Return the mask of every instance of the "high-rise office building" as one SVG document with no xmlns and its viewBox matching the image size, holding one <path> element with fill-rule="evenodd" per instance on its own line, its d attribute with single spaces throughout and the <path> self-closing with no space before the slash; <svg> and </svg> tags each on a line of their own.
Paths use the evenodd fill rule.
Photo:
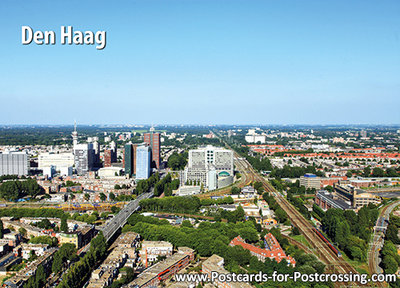
<svg viewBox="0 0 400 288">
<path fill-rule="evenodd" d="M 117 162 L 117 146 L 115 142 L 113 140 L 110 144 L 111 154 L 111 162 L 113 163 Z"/>
<path fill-rule="evenodd" d="M 136 149 L 136 179 L 140 180 L 143 179 L 148 179 L 150 175 L 151 169 L 151 156 L 150 147 L 146 145 L 141 145 L 143 146 L 138 146 Z"/>
<path fill-rule="evenodd" d="M 144 142 L 146 143 L 150 146 L 151 154 L 151 161 L 153 165 L 151 165 L 155 168 L 159 169 L 160 167 L 160 159 L 161 161 L 160 154 L 160 148 L 161 142 L 160 133 L 154 133 L 154 128 L 150 128 L 150 133 L 145 133 L 144 136 Z"/>
<path fill-rule="evenodd" d="M 29 161 L 27 152 L 7 151 L 5 152 L 0 153 L 0 176 L 3 175 L 16 175 L 20 176 L 24 175 L 28 175 L 29 165 Z"/>
<path fill-rule="evenodd" d="M 87 142 L 91 145 L 92 149 L 91 153 L 92 153 L 93 158 L 92 161 L 93 167 L 99 167 L 100 165 L 100 145 L 98 141 L 98 137 L 89 137 L 87 140 Z"/>
<path fill-rule="evenodd" d="M 85 144 L 76 144 L 74 148 L 74 158 L 75 168 L 77 172 L 78 175 L 83 175 L 90 171 L 93 167 L 93 164 L 95 159 L 95 155 L 92 143 L 89 143 Z"/>
<path fill-rule="evenodd" d="M 134 158 L 135 158 L 133 146 L 131 143 L 129 143 L 125 145 L 124 150 L 124 161 L 125 175 L 129 175 L 130 177 L 135 174 L 134 164 Z"/>
</svg>

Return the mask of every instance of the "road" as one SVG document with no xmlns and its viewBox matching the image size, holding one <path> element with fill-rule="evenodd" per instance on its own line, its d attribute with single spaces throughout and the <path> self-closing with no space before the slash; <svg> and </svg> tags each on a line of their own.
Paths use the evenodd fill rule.
<svg viewBox="0 0 400 288">
<path fill-rule="evenodd" d="M 379 251 L 383 247 L 384 241 L 384 236 L 386 232 L 386 228 L 387 228 L 390 215 L 395 208 L 400 204 L 400 200 L 399 200 L 384 207 L 381 211 L 376 223 L 373 236 L 369 246 L 370 248 L 368 252 L 368 265 L 370 274 L 384 273 L 382 269 L 379 265 L 380 264 Z"/>
<path fill-rule="evenodd" d="M 150 192 L 144 193 L 140 195 L 134 200 L 130 202 L 116 215 L 105 223 L 105 225 L 100 229 L 105 237 L 107 242 L 108 242 L 119 229 L 124 226 L 128 218 L 135 212 L 139 209 L 139 202 L 144 199 L 147 199 L 152 197 L 154 193 L 154 188 L 152 188 Z M 79 254 L 84 253 L 88 251 L 90 247 L 90 243 L 84 247 L 79 250 Z"/>
<path fill-rule="evenodd" d="M 147 199 L 153 196 L 153 188 L 152 191 L 147 193 L 144 193 L 138 196 L 135 200 L 130 202 L 114 217 L 107 221 L 105 225 L 101 230 L 103 234 L 107 241 L 109 241 L 116 232 L 119 229 L 125 224 L 127 220 L 134 212 L 138 210 L 139 206 L 139 202 L 144 199 Z"/>
</svg>

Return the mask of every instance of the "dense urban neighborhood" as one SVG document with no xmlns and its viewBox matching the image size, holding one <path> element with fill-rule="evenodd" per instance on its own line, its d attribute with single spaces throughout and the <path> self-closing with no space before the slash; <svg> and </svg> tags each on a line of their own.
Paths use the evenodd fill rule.
<svg viewBox="0 0 400 288">
<path fill-rule="evenodd" d="M 74 126 L 0 126 L 0 274 L 2 287 L 85 287 L 89 288 L 124 287 L 283 287 L 279 281 L 226 281 L 219 279 L 210 280 L 213 272 L 223 275 L 230 273 L 239 274 L 334 274 L 399 275 L 400 259 L 400 127 L 392 126 L 251 126 L 95 125 L 87 126 L 74 124 Z M 358 281 L 285 281 L 285 287 L 400 287 L 396 278 L 382 278 L 378 281 L 362 284 Z M 185 277 L 189 275 L 208 275 L 208 278 Z"/>
</svg>

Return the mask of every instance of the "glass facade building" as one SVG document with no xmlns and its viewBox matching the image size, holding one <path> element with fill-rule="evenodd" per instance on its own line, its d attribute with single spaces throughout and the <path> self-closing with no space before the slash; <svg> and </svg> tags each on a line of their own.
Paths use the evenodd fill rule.
<svg viewBox="0 0 400 288">
<path fill-rule="evenodd" d="M 150 147 L 148 146 L 138 146 L 136 149 L 136 179 L 140 180 L 143 179 L 148 179 L 150 175 L 151 169 L 150 167 L 151 163 L 151 156 Z"/>
</svg>

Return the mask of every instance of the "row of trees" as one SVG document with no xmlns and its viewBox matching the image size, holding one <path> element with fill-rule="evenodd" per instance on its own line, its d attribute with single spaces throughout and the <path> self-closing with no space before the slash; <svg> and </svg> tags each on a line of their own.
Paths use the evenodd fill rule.
<svg viewBox="0 0 400 288">
<path fill-rule="evenodd" d="M 155 184 L 154 191 L 154 195 L 156 196 L 160 196 L 163 192 L 165 196 L 170 196 L 172 195 L 172 191 L 178 189 L 180 184 L 180 183 L 179 179 L 176 179 L 172 180 L 171 174 L 167 174 L 166 176 Z"/>
<path fill-rule="evenodd" d="M 351 177 L 354 175 L 356 175 L 364 177 L 399 177 L 400 173 L 400 167 L 394 168 L 388 168 L 385 170 L 381 168 L 377 167 L 373 168 L 372 170 L 370 166 L 366 166 L 363 170 L 351 170 L 347 172 L 346 176 Z"/>
<path fill-rule="evenodd" d="M 352 259 L 362 261 L 366 260 L 368 244 L 371 236 L 372 230 L 379 215 L 379 211 L 375 205 L 370 204 L 370 205 L 362 207 L 358 212 L 358 214 L 351 210 L 331 209 L 327 210 L 327 211 L 322 219 L 322 224 L 325 231 L 329 238 L 335 243 Z"/>
<path fill-rule="evenodd" d="M 78 258 L 76 248 L 74 244 L 70 243 L 64 243 L 60 248 L 54 255 L 52 266 L 52 272 L 55 273 L 59 273 L 62 269 L 67 263 L 67 261 L 71 261 L 74 262 L 78 260 Z"/>
<path fill-rule="evenodd" d="M 148 179 L 138 181 L 136 188 L 136 195 L 139 195 L 143 193 L 149 192 L 152 187 L 160 180 L 160 176 L 158 172 L 149 177 Z"/>
<path fill-rule="evenodd" d="M 400 265 L 400 256 L 397 252 L 397 250 L 396 246 L 393 242 L 389 241 L 385 241 L 384 245 L 381 250 L 382 260 L 381 265 L 384 270 L 385 274 L 394 274 L 397 272 L 398 268 Z"/>
<path fill-rule="evenodd" d="M 267 202 L 270 208 L 275 211 L 275 215 L 277 219 L 280 223 L 283 223 L 290 224 L 287 213 L 282 209 L 276 201 L 275 198 L 268 193 L 264 193 L 263 195 L 263 199 Z"/>
<path fill-rule="evenodd" d="M 16 218 L 29 217 L 37 217 L 56 218 L 61 218 L 65 215 L 69 215 L 58 209 L 42 208 L 43 209 L 24 208 L 3 208 L 5 209 L 0 209 L 0 217 L 12 217 Z"/>
<path fill-rule="evenodd" d="M 60 230 L 65 231 L 64 225 L 67 226 L 67 219 L 71 218 L 75 220 L 93 224 L 99 217 L 97 210 L 90 215 L 85 213 L 81 215 L 77 212 L 70 216 L 70 214 L 58 209 L 43 208 L 39 209 L 31 208 L 5 208 L 0 210 L 0 217 L 13 217 L 18 219 L 24 217 L 36 217 L 57 218 L 61 219 L 61 225 Z M 48 229 L 52 228 L 55 229 L 54 225 L 52 225 L 48 219 L 43 219 L 36 224 L 37 227 L 44 229 Z M 106 212 L 102 218 L 107 217 L 107 213 Z"/>
<path fill-rule="evenodd" d="M 41 186 L 37 184 L 36 180 L 32 179 L 29 179 L 21 181 L 20 180 L 8 181 L 5 182 L 0 185 L 0 198 L 4 199 L 8 201 L 15 201 L 23 197 L 28 196 L 35 197 L 40 194 L 41 194 L 45 191 Z"/>
<path fill-rule="evenodd" d="M 49 273 L 47 273 L 42 265 L 39 265 L 34 276 L 29 278 L 25 285 L 24 284 L 24 288 L 38 288 L 45 287 L 46 281 L 46 279 Z"/>
<path fill-rule="evenodd" d="M 275 168 L 271 171 L 270 176 L 270 177 L 275 178 L 300 178 L 298 177 L 305 175 L 303 174 L 310 173 L 315 174 L 318 176 L 323 177 L 324 173 L 321 171 L 317 171 L 316 167 L 314 165 L 310 165 L 306 167 L 294 167 L 287 165 L 286 165 L 282 168 Z"/>
<path fill-rule="evenodd" d="M 234 202 L 232 198 L 233 197 L 226 197 L 217 199 L 213 199 L 209 198 L 201 199 L 200 203 L 202 207 L 203 206 L 220 205 L 229 204 L 233 204 Z"/>
<path fill-rule="evenodd" d="M 272 166 L 268 158 L 266 157 L 260 157 L 262 156 L 258 155 L 255 157 L 249 155 L 249 148 L 247 147 L 234 147 L 237 153 L 238 153 L 248 161 L 252 166 L 252 167 L 258 171 L 270 171 L 272 170 Z"/>
<path fill-rule="evenodd" d="M 105 258 L 107 253 L 107 245 L 106 240 L 101 231 L 96 237 L 92 239 L 89 251 L 80 260 L 75 263 L 69 268 L 68 272 L 64 274 L 63 279 L 57 287 L 60 288 L 75 288 L 82 287 L 90 277 L 92 271 L 97 264 Z"/>
<path fill-rule="evenodd" d="M 49 246 L 56 247 L 58 246 L 58 241 L 56 237 L 46 236 L 39 236 L 35 237 L 32 237 L 29 241 L 29 243 L 36 244 L 48 244 Z"/>
<path fill-rule="evenodd" d="M 180 196 L 176 197 L 153 198 L 141 200 L 140 203 L 141 208 L 146 211 L 162 211 L 176 213 L 198 213 L 201 205 L 199 198 L 194 196 Z"/>
<path fill-rule="evenodd" d="M 304 200 L 300 197 L 294 197 L 292 193 L 288 192 L 287 195 L 287 200 L 295 206 L 299 211 L 306 219 L 310 219 L 311 217 L 311 215 L 307 208 L 306 208 L 304 204 L 305 204 Z"/>
<path fill-rule="evenodd" d="M 2 182 L 6 180 L 17 180 L 19 179 L 18 175 L 4 175 L 0 176 L 0 182 Z M 21 176 L 21 179 L 25 179 L 26 178 L 25 176 Z"/>
</svg>

